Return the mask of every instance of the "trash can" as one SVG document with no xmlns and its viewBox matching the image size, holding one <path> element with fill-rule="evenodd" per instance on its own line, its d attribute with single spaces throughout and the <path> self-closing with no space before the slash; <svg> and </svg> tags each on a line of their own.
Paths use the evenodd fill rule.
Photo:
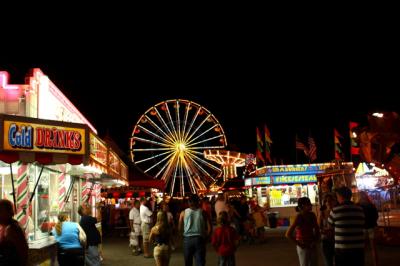
<svg viewBox="0 0 400 266">
<path fill-rule="evenodd" d="M 276 228 L 277 226 L 277 220 L 278 212 L 270 212 L 269 214 L 268 212 L 268 217 L 270 228 Z"/>
</svg>

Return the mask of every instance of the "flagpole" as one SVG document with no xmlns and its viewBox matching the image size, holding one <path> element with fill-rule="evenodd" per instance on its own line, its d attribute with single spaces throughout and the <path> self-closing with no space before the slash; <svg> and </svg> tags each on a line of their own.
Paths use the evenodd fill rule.
<svg viewBox="0 0 400 266">
<path fill-rule="evenodd" d="M 353 162 L 352 153 L 352 137 L 351 133 L 352 135 L 350 124 L 350 122 L 348 123 L 349 127 L 349 134 L 350 146 L 349 144 L 350 148 L 350 162 Z"/>
<path fill-rule="evenodd" d="M 296 165 L 298 162 L 298 157 L 296 143 L 297 145 L 297 133 L 295 136 L 295 159 Z"/>
</svg>

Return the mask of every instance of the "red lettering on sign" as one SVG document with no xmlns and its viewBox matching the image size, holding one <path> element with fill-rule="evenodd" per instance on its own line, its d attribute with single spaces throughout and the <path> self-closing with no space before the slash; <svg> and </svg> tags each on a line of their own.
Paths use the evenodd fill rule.
<svg viewBox="0 0 400 266">
<path fill-rule="evenodd" d="M 44 129 L 44 145 L 47 149 L 47 147 L 52 147 L 52 135 L 51 137 L 52 133 L 51 130 L 46 128 L 47 129 Z"/>
<path fill-rule="evenodd" d="M 81 134 L 78 132 L 74 132 L 74 149 L 76 150 L 80 150 L 81 146 Z"/>
<path fill-rule="evenodd" d="M 58 148 L 64 149 L 65 147 L 65 131 L 61 130 L 57 132 L 57 138 Z"/>
<path fill-rule="evenodd" d="M 71 149 L 73 144 L 72 141 L 72 137 L 71 139 L 73 132 L 71 131 L 66 131 L 65 134 L 65 148 L 67 149 Z"/>
<path fill-rule="evenodd" d="M 43 128 L 38 128 L 40 127 L 36 128 L 36 141 L 35 146 L 40 147 L 38 148 L 42 148 L 44 145 L 44 135 Z"/>
</svg>

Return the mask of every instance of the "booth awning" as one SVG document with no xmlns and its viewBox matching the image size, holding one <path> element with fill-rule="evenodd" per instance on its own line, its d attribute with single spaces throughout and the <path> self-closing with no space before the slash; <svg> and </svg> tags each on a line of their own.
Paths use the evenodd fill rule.
<svg viewBox="0 0 400 266">
<path fill-rule="evenodd" d="M 30 163 L 37 162 L 42 165 L 55 164 L 64 164 L 68 163 L 72 165 L 78 165 L 84 163 L 86 157 L 82 155 L 73 155 L 63 154 L 49 153 L 27 152 L 12 152 L 2 151 L 0 154 L 0 160 L 6 163 L 13 163 L 17 161 L 20 161 L 24 163 Z"/>
</svg>

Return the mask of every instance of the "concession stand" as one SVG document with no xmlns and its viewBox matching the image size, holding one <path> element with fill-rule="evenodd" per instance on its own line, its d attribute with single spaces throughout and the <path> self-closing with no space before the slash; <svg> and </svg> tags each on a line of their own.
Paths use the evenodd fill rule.
<svg viewBox="0 0 400 266">
<path fill-rule="evenodd" d="M 256 169 L 256 172 L 254 177 L 245 178 L 245 185 L 248 189 L 248 193 L 250 197 L 256 196 L 259 206 L 264 206 L 265 202 L 271 207 L 271 211 L 279 212 L 279 216 L 288 221 L 295 216 L 295 206 L 297 206 L 297 202 L 300 197 L 309 197 L 313 205 L 318 205 L 319 201 L 319 196 L 317 179 L 317 175 L 325 173 L 325 170 L 334 166 L 334 163 L 321 163 L 317 164 L 305 164 L 268 166 Z"/>
<path fill-rule="evenodd" d="M 99 200 L 101 189 L 104 184 L 116 183 L 127 184 L 128 170 L 126 166 L 110 147 L 103 142 L 97 135 L 97 131 L 79 111 L 49 79 L 40 69 L 33 69 L 27 77 L 25 85 L 8 84 L 8 73 L 0 70 L 0 199 L 7 199 L 14 203 L 15 211 L 15 218 L 20 224 L 26 235 L 29 246 L 29 265 L 55 264 L 56 250 L 56 244 L 54 238 L 50 237 L 50 232 L 57 221 L 57 215 L 61 212 L 68 212 L 72 221 L 79 221 L 77 210 L 79 205 L 85 203 L 90 204 L 93 209 L 93 215 L 97 216 L 95 207 Z"/>
</svg>

